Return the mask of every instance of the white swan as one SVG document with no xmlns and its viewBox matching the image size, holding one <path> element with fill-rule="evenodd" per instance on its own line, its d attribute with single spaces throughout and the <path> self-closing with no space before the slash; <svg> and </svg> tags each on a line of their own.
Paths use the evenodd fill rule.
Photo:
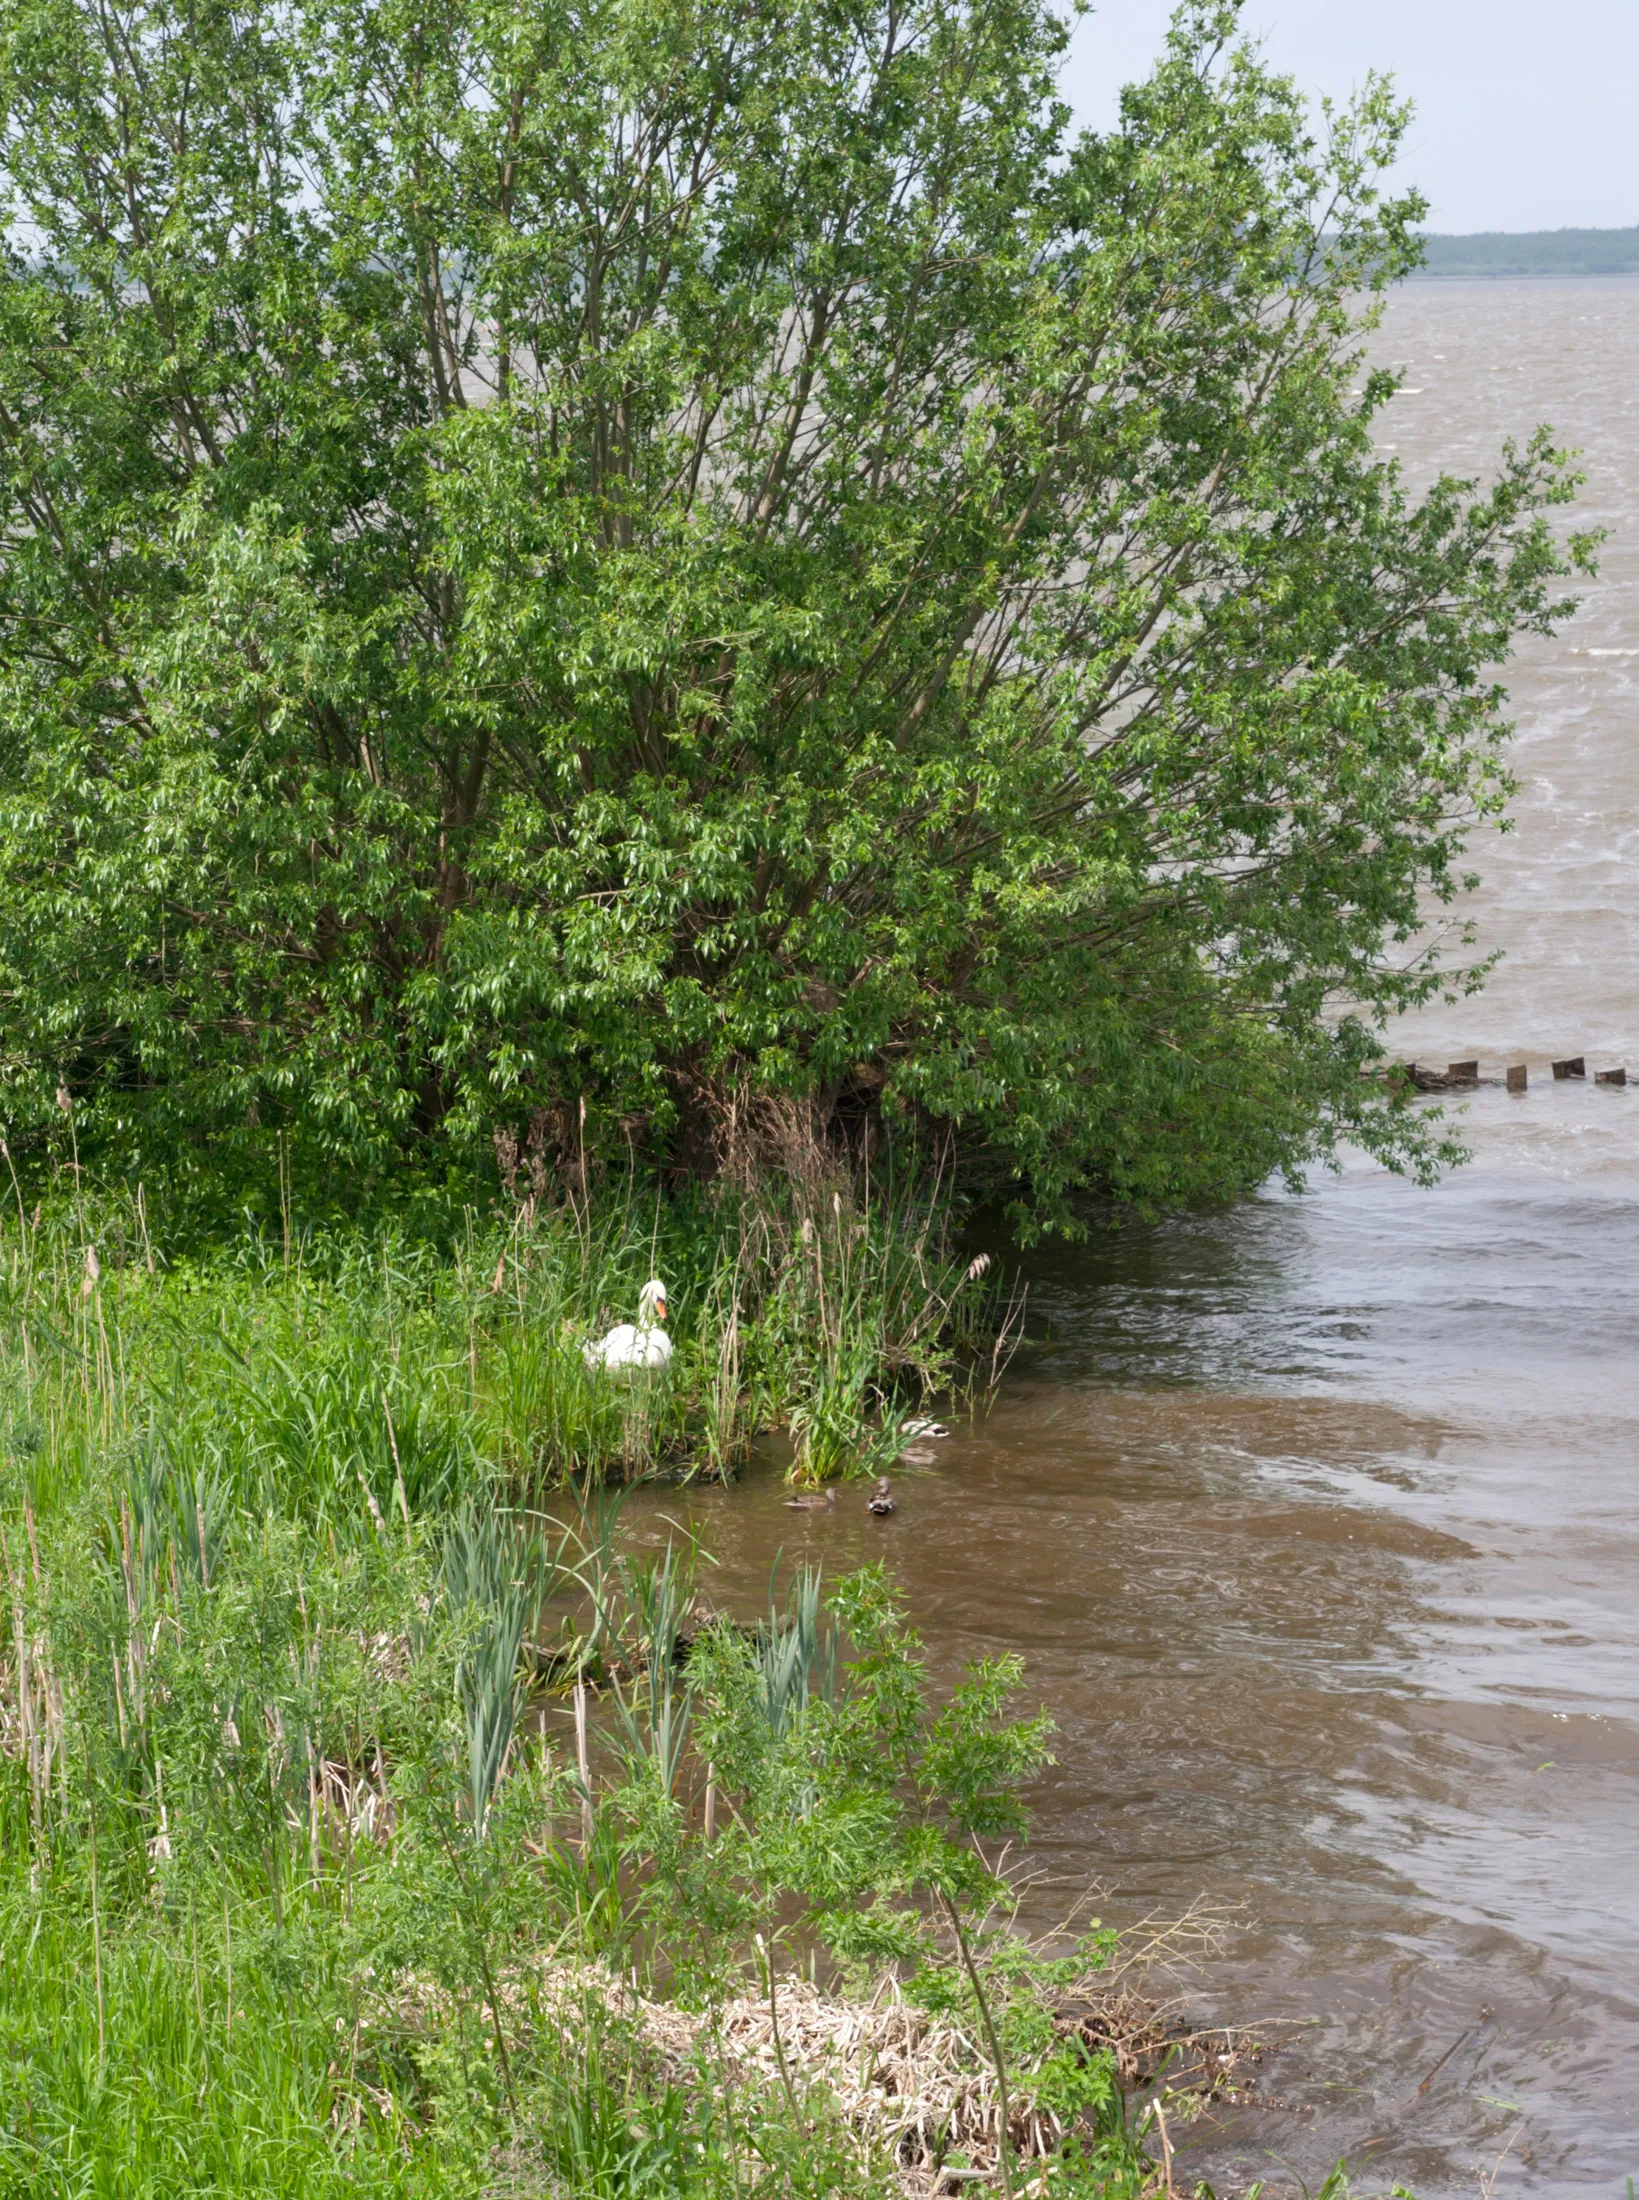
<svg viewBox="0 0 1639 2200">
<path fill-rule="evenodd" d="M 638 1323 L 620 1323 L 600 1339 L 589 1341 L 583 1348 L 583 1359 L 589 1369 L 611 1372 L 662 1371 L 670 1365 L 673 1349 L 671 1338 L 662 1325 L 666 1319 L 666 1291 L 663 1282 L 653 1277 L 640 1293 Z"/>
</svg>

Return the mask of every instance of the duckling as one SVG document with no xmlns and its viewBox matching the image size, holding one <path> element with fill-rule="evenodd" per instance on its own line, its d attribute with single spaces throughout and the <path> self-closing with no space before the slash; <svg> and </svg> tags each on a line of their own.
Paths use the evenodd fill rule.
<svg viewBox="0 0 1639 2200">
<path fill-rule="evenodd" d="M 884 1517 L 892 1514 L 896 1508 L 896 1502 L 891 1493 L 891 1486 L 888 1478 L 884 1476 L 877 1480 L 867 1501 L 867 1509 L 873 1516 Z"/>
<path fill-rule="evenodd" d="M 834 1509 L 836 1501 L 835 1487 L 831 1485 L 823 1493 L 817 1492 L 790 1495 L 785 1502 L 789 1509 L 814 1510 Z"/>
</svg>

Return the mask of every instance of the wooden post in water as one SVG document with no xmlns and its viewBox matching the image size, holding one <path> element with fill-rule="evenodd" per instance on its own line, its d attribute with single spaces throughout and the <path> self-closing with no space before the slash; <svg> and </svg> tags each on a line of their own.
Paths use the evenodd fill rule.
<svg viewBox="0 0 1639 2200">
<path fill-rule="evenodd" d="M 1506 1082 L 1508 1093 L 1515 1094 L 1527 1092 L 1528 1076 L 1526 1064 L 1508 1067 L 1506 1074 Z"/>
<path fill-rule="evenodd" d="M 1559 1081 L 1573 1078 L 1580 1079 L 1586 1076 L 1585 1059 L 1579 1056 L 1552 1063 L 1552 1073 L 1555 1080 Z"/>
<path fill-rule="evenodd" d="M 1479 1064 L 1476 1060 L 1453 1062 L 1448 1065 L 1447 1074 L 1448 1081 L 1453 1084 L 1477 1083 L 1479 1076 Z"/>
<path fill-rule="evenodd" d="M 1619 1067 L 1612 1070 L 1597 1072 L 1595 1078 L 1596 1084 L 1616 1086 L 1626 1086 L 1626 1067 Z"/>
</svg>

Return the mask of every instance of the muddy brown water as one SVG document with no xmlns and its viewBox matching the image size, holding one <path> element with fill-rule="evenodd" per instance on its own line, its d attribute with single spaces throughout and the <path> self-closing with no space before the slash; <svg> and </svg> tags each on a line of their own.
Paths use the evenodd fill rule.
<svg viewBox="0 0 1639 2200">
<path fill-rule="evenodd" d="M 943 1679 L 969 1655 L 1017 1650 L 1058 1726 L 1056 1764 L 1033 1793 L 1038 1917 L 1093 1881 L 1113 1922 L 1206 1899 L 1240 1916 L 1223 1953 L 1194 1982 L 1195 2007 L 1220 2021 L 1307 2020 L 1263 2080 L 1278 2102 L 1178 2133 L 1186 2166 L 1224 2191 L 1261 2176 L 1290 2191 L 1346 2154 L 1365 2191 L 1402 2181 L 1430 2200 L 1494 2173 L 1496 2193 L 1627 2192 L 1639 2159 L 1639 1089 L 1596 1088 L 1591 1072 L 1639 1054 L 1639 281 L 1410 286 L 1396 298 L 1377 348 L 1411 370 L 1383 432 L 1413 474 L 1478 468 L 1504 435 L 1546 418 L 1587 453 L 1583 514 L 1618 530 L 1575 625 L 1511 668 L 1522 792 L 1515 835 L 1482 845 L 1481 931 L 1508 959 L 1480 998 L 1418 1015 L 1395 1041 L 1407 1057 L 1529 1064 L 1527 1095 L 1480 1090 L 1463 1119 L 1476 1159 L 1431 1193 L 1358 1163 L 1299 1199 L 1273 1192 L 1230 1214 L 1141 1229 L 1030 1261 L 1032 1338 L 993 1413 L 897 1476 L 899 1511 L 877 1522 L 850 1488 L 833 1514 L 792 1514 L 772 1472 L 729 1489 L 643 1495 L 627 1518 L 644 1541 L 688 1518 L 713 1558 L 704 1580 L 719 1600 L 759 1608 L 776 1554 L 840 1569 L 886 1555 Z M 1551 1057 L 1586 1055 L 1587 1084 L 1551 1083 Z"/>
</svg>

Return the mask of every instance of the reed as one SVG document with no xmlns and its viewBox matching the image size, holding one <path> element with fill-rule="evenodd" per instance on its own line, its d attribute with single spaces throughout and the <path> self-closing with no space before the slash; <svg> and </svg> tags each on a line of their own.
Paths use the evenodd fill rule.
<svg viewBox="0 0 1639 2200">
<path fill-rule="evenodd" d="M 138 1545 L 197 1572 L 225 1507 L 313 1518 L 347 1541 L 448 1510 L 487 1491 L 527 1504 L 574 1483 L 737 1473 L 764 1432 L 789 1430 L 798 1478 L 875 1472 L 898 1451 L 904 1412 L 931 1393 L 987 1390 L 999 1376 L 1011 1322 L 978 1263 L 957 1257 L 936 1185 L 866 1189 L 845 1176 L 820 1184 L 783 1177 L 684 1200 L 613 1199 L 601 1209 L 540 1210 L 448 1231 L 449 1250 L 382 1230 L 354 1239 L 229 1240 L 209 1256 L 168 1257 L 162 1220 L 142 1197 L 99 1193 L 84 1178 L 30 1210 L 15 1192 L 0 1211 L 0 1488 L 47 1511 L 70 1506 L 118 1459 Z M 634 1309 L 642 1281 L 657 1268 L 669 1282 L 676 1354 L 665 1381 L 621 1382 L 587 1370 L 583 1343 Z"/>
<path fill-rule="evenodd" d="M 894 1953 L 949 1999 L 981 1979 L 1020 2102 L 1043 2100 L 1045 2064 L 1020 2045 L 1025 1975 L 984 1917 L 998 1886 L 957 1827 L 963 1766 L 1027 1767 L 1035 1728 L 993 1729 L 1005 1686 L 937 1714 L 881 1580 L 827 1590 L 812 1569 L 771 1590 L 764 1621 L 739 1628 L 701 1608 L 692 1546 L 639 1555 L 620 1534 L 620 1494 L 641 1473 L 734 1473 L 757 1433 L 784 1421 L 806 1476 L 849 1471 L 884 1455 L 908 1400 L 978 1377 L 997 1311 L 927 1196 L 793 1177 L 700 1199 L 466 1219 L 437 1245 L 396 1236 L 244 1238 L 184 1259 L 143 1197 L 100 1193 L 83 1174 L 36 1209 L 15 1194 L 0 1219 L 0 1998 L 0 2190 L 429 2195 L 520 2187 L 594 2193 L 918 2192 L 931 2156 L 876 2110 L 841 2102 L 790 1940 L 853 1966 Z M 580 1348 L 658 1270 L 670 1281 L 678 1344 L 670 1381 L 624 1386 L 589 1377 Z M 1061 2184 L 1081 2158 L 1062 2118 L 1017 2141 Z M 760 2074 L 749 2008 L 778 2014 L 784 2070 Z M 1135 2146 L 1100 2190 L 1133 2192 L 1148 2173 Z M 941 1923 L 953 1902 L 967 1943 L 965 1972 Z M 970 2056 L 950 2098 L 991 2083 Z"/>
<path fill-rule="evenodd" d="M 466 1729 L 468 1823 L 475 1841 L 482 1841 L 488 1829 L 492 1803 L 513 1746 L 521 1697 L 519 1651 L 549 1588 L 550 1566 L 542 1539 L 468 1500 L 451 1520 L 443 1537 L 442 1578 L 449 1609 L 467 1623 L 468 1633 L 456 1658 L 454 1682 Z"/>
<path fill-rule="evenodd" d="M 626 1645 L 633 1670 L 630 1686 L 611 1690 L 621 1755 L 629 1777 L 649 1780 L 661 1795 L 670 1798 L 676 1790 L 688 1741 L 692 1709 L 689 1691 L 679 1684 L 678 1657 L 683 1626 L 692 1605 L 691 1566 L 670 1547 L 662 1557 L 627 1562 L 616 1570 L 624 1618 L 609 1619 L 609 1577 L 600 1588 L 601 1619 Z"/>
<path fill-rule="evenodd" d="M 1029 1769 L 1036 1729 L 995 1726 L 1004 1685 L 992 1679 L 937 1711 L 923 1701 L 920 1661 L 876 1575 L 827 1594 L 812 1569 L 773 1592 L 763 1625 L 738 1629 L 698 1609 L 688 1547 L 642 1557 L 621 1544 L 616 1505 L 594 1500 L 557 1531 L 466 1501 L 432 1534 L 413 1519 L 344 1541 L 327 1518 L 273 1524 L 226 1505 L 185 1564 L 186 1514 L 144 1458 L 140 1471 L 39 1532 L 39 1576 L 23 1582 L 25 1663 L 0 1677 L 0 1696 L 48 1660 L 66 1742 L 45 1822 L 20 1723 L 8 1722 L 0 1765 L 0 2019 L 16 2051 L 0 2065 L 0 2118 L 21 2190 L 70 2193 L 113 2167 L 152 2190 L 418 2194 L 493 2189 L 503 2161 L 580 2191 L 654 2191 L 730 2200 L 775 2168 L 778 2191 L 912 2195 L 960 2144 L 972 2166 L 1013 2145 L 1056 2190 L 1135 2196 L 1149 2172 L 1136 2145 L 1116 2146 L 1107 2055 L 1066 2046 L 1044 2012 L 1041 1984 L 1068 1985 L 988 1919 L 997 1884 L 962 1837 L 972 1765 Z M 910 2013 L 880 2024 L 882 1995 L 823 1994 L 781 1962 L 797 1917 L 826 1944 L 891 1928 L 948 2020 Z M 575 1603 L 577 1651 L 560 1670 L 592 1678 L 598 1745 L 583 1775 L 596 1824 L 576 1826 L 579 1773 L 527 1683 L 529 1630 L 546 1595 Z M 962 1977 L 936 1930 L 953 1913 L 965 1964 L 1008 2034 L 1009 2120 L 961 2011 Z M 1092 2153 L 1061 2111 L 1071 2079 L 1105 2107 Z M 696 1806 L 710 1776 L 721 1784 L 724 1822 L 708 1830 Z M 777 2024 L 779 2070 L 761 2073 Z"/>
<path fill-rule="evenodd" d="M 757 1642 L 761 1708 L 772 1737 L 780 1740 L 805 1713 L 813 1694 L 828 1702 L 835 1698 L 837 1666 L 837 1633 L 823 1624 L 820 1568 L 809 1565 L 793 1578 L 783 1611 L 776 1604 L 771 1584 L 769 1616 Z"/>
</svg>

